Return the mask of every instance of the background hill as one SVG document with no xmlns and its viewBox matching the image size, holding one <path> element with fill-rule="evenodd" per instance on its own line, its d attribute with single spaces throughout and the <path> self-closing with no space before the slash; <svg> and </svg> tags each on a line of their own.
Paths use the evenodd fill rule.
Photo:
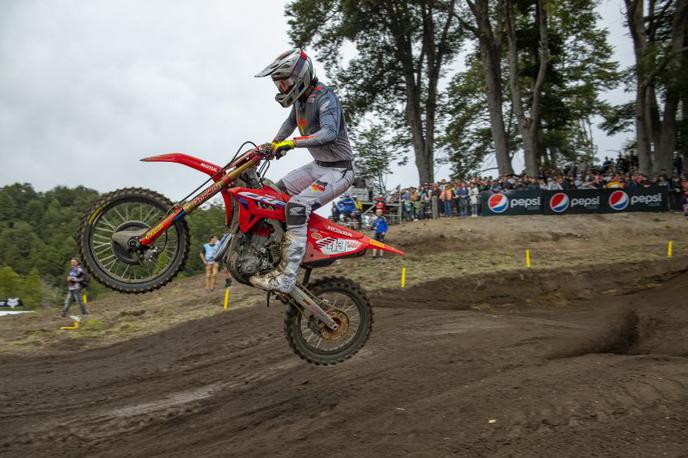
<svg viewBox="0 0 688 458">
<path fill-rule="evenodd" d="M 22 298 L 25 304 L 32 307 L 44 303 L 53 303 L 65 284 L 64 278 L 68 270 L 68 262 L 71 257 L 77 256 L 76 235 L 82 217 L 92 202 L 100 196 L 97 191 L 81 186 L 73 188 L 60 186 L 46 192 L 38 192 L 28 183 L 16 183 L 0 188 L 0 298 L 16 296 Z M 190 274 L 202 270 L 202 265 L 196 253 L 210 234 L 222 234 L 224 227 L 224 208 L 220 205 L 211 205 L 198 211 L 190 221 L 192 240 L 192 252 L 186 265 L 185 273 Z M 95 282 L 91 282 L 92 294 L 97 295 L 104 290 Z"/>
</svg>

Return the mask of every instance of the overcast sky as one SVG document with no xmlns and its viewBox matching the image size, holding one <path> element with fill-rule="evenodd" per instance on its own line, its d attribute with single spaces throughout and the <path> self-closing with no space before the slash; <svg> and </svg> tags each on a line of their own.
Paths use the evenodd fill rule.
<svg viewBox="0 0 688 458">
<path fill-rule="evenodd" d="M 178 199 L 204 179 L 198 172 L 173 164 L 140 163 L 140 157 L 168 152 L 186 152 L 223 165 L 245 139 L 261 142 L 270 140 L 288 112 L 274 101 L 275 86 L 268 80 L 252 77 L 278 54 L 289 47 L 283 0 L 254 0 L 248 3 L 223 0 L 185 1 L 65 0 L 0 0 L 0 186 L 15 182 L 30 182 L 40 191 L 59 185 L 85 185 L 104 192 L 127 186 L 143 186 Z M 632 64 L 632 48 L 623 26 L 622 0 L 603 0 L 600 10 L 622 66 Z M 311 159 L 303 149 L 272 165 L 269 175 L 274 179 Z M 388 185 L 417 183 L 416 169 L 411 165 L 396 170 Z M 602 153 L 619 149 L 624 138 L 606 138 L 597 130 L 595 139 Z M 632 95 L 617 91 L 605 96 L 615 104 L 629 99 Z M 441 167 L 438 178 L 446 177 L 448 169 Z"/>
</svg>

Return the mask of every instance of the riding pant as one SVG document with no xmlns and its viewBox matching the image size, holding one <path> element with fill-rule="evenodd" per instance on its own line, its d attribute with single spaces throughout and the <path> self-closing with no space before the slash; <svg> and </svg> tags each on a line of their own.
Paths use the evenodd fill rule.
<svg viewBox="0 0 688 458">
<path fill-rule="evenodd" d="M 279 182 L 279 186 L 292 196 L 286 207 L 286 220 L 288 230 L 303 238 L 307 236 L 307 223 L 311 212 L 325 205 L 347 190 L 352 185 L 354 174 L 350 167 L 331 167 L 321 165 L 326 163 L 318 163 L 314 161 L 290 172 Z"/>
</svg>

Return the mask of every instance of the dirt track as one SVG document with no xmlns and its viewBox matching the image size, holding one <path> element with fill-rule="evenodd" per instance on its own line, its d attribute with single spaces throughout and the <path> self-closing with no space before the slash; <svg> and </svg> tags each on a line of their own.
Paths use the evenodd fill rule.
<svg viewBox="0 0 688 458">
<path fill-rule="evenodd" d="M 652 268 L 635 266 L 621 271 L 550 272 L 544 278 L 488 278 L 484 281 L 447 279 L 421 284 L 403 293 L 397 290 L 376 293 L 374 334 L 363 351 L 347 363 L 327 368 L 308 366 L 289 351 L 281 330 L 283 307 L 241 309 L 184 324 L 166 331 L 106 347 L 51 356 L 0 356 L 0 456 L 542 456 L 688 456 L 688 272 L 652 277 Z"/>
</svg>

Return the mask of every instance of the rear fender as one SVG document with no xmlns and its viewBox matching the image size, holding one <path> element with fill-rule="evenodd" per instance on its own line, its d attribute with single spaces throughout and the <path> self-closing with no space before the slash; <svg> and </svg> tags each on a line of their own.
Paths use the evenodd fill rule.
<svg viewBox="0 0 688 458">
<path fill-rule="evenodd" d="M 367 249 L 377 249 L 404 256 L 405 253 L 391 246 L 369 238 L 358 232 L 337 224 L 317 214 L 310 214 L 307 247 L 304 264 L 317 263 L 324 260 L 363 255 Z"/>
</svg>

